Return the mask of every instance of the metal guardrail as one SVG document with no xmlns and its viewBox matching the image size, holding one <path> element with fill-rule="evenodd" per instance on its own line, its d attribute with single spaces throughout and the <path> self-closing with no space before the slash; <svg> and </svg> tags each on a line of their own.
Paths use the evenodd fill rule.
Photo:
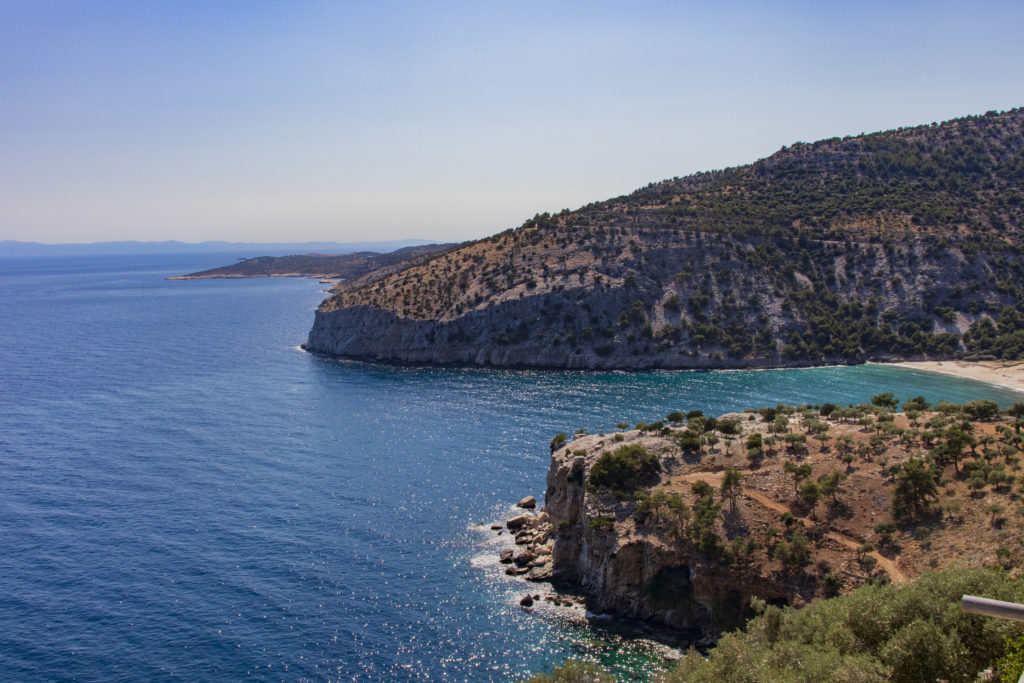
<svg viewBox="0 0 1024 683">
<path fill-rule="evenodd" d="M 964 612 L 986 616 L 1019 621 L 1024 621 L 1024 605 L 1016 603 L 1002 601 L 967 595 L 962 595 L 962 608 Z M 1018 683 L 1024 683 L 1024 671 L 1022 673 Z"/>
<path fill-rule="evenodd" d="M 962 595 L 962 608 L 965 612 L 1011 620 L 1024 621 L 1024 605 L 1016 603 L 1002 601 L 967 595 Z"/>
</svg>

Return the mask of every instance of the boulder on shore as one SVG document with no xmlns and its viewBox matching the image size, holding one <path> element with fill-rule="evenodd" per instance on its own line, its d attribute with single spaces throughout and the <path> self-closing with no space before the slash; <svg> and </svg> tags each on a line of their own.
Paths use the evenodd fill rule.
<svg viewBox="0 0 1024 683">
<path fill-rule="evenodd" d="M 514 530 L 522 528 L 531 522 L 531 515 L 522 515 L 507 520 L 506 525 L 509 530 Z"/>
<path fill-rule="evenodd" d="M 535 560 L 537 556 L 531 550 L 527 549 L 518 554 L 514 555 L 512 558 L 516 565 L 523 567 L 528 565 Z"/>
<path fill-rule="evenodd" d="M 546 566 L 537 566 L 531 568 L 525 578 L 530 581 L 541 582 L 550 581 L 553 575 L 550 567 Z"/>
<path fill-rule="evenodd" d="M 533 496 L 527 496 L 520 500 L 516 505 L 517 507 L 525 509 L 534 509 L 536 506 L 536 498 Z"/>
</svg>

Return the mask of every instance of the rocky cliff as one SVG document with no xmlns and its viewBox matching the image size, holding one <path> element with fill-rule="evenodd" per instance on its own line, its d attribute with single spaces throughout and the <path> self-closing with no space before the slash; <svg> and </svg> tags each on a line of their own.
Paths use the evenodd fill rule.
<svg viewBox="0 0 1024 683">
<path fill-rule="evenodd" d="M 306 345 L 312 351 L 382 360 L 475 365 L 586 368 L 652 368 L 770 367 L 905 358 L 945 358 L 966 354 L 1017 357 L 1024 353 L 1024 111 L 1016 110 L 944 123 L 789 147 L 756 164 L 656 183 L 631 194 L 553 215 L 537 215 L 519 228 L 464 245 L 415 264 L 344 283 L 319 308 Z"/>
<path fill-rule="evenodd" d="M 867 581 L 904 583 L 923 571 L 952 564 L 982 567 L 996 563 L 1019 572 L 1024 553 L 1003 513 L 1015 506 L 1018 454 L 1023 445 L 1024 403 L 1017 403 L 1002 413 L 992 401 L 972 401 L 960 406 L 943 401 L 931 407 L 921 396 L 902 403 L 905 413 L 893 413 L 899 402 L 892 394 L 881 394 L 860 406 L 783 406 L 711 418 L 696 411 L 615 434 L 555 438 L 547 481 L 545 507 L 539 515 L 512 520 L 522 552 L 507 558 L 518 566 L 509 573 L 566 584 L 587 594 L 589 609 L 683 630 L 697 630 L 712 638 L 722 630 L 742 625 L 751 614 L 751 598 L 775 604 L 797 604 L 847 591 Z"/>
<path fill-rule="evenodd" d="M 606 437 L 588 436 L 573 442 L 570 448 L 554 452 L 547 478 L 545 513 L 555 534 L 552 555 L 551 580 L 586 592 L 589 610 L 680 630 L 714 636 L 722 630 L 741 626 L 750 615 L 750 598 L 757 597 L 776 604 L 799 602 L 814 596 L 814 582 L 801 587 L 788 576 L 779 576 L 763 564 L 725 564 L 717 550 L 702 550 L 697 543 L 642 529 L 635 522 L 636 503 L 619 500 L 610 491 L 595 491 L 586 485 L 595 460 L 612 448 Z M 662 439 L 643 437 L 632 431 L 626 444 L 644 444 L 666 461 L 675 461 L 675 449 Z"/>
</svg>

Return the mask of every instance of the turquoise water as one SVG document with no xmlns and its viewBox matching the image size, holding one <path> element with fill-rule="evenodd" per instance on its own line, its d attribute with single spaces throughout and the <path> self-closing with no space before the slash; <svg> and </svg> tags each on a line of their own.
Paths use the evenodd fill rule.
<svg viewBox="0 0 1024 683">
<path fill-rule="evenodd" d="M 494 564 L 494 539 L 472 525 L 500 519 L 525 494 L 543 495 L 550 437 L 558 431 L 611 429 L 617 421 L 653 420 L 677 409 L 716 413 L 783 402 L 860 402 L 881 391 L 959 401 L 986 397 L 1008 405 L 1022 394 L 944 376 L 879 366 L 756 372 L 585 373 L 408 368 L 331 360 L 299 351 L 322 293 L 315 281 L 288 279 L 166 282 L 163 277 L 220 264 L 223 256 L 43 259 L 0 262 L 0 559 L 0 670 L 12 680 L 412 680 L 507 680 L 578 655 L 610 656 L 600 641 L 615 638 L 569 622 L 555 611 L 524 612 L 515 604 L 527 585 L 505 577 Z"/>
</svg>

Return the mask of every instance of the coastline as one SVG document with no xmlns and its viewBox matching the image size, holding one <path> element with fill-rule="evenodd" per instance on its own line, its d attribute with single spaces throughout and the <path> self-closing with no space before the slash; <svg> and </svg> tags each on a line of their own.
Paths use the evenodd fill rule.
<svg viewBox="0 0 1024 683">
<path fill-rule="evenodd" d="M 910 361 L 887 363 L 878 363 L 882 365 L 891 365 L 911 369 L 956 376 L 981 381 L 1017 391 L 1024 392 L 1024 361 L 967 361 L 951 360 L 949 361 Z"/>
</svg>

